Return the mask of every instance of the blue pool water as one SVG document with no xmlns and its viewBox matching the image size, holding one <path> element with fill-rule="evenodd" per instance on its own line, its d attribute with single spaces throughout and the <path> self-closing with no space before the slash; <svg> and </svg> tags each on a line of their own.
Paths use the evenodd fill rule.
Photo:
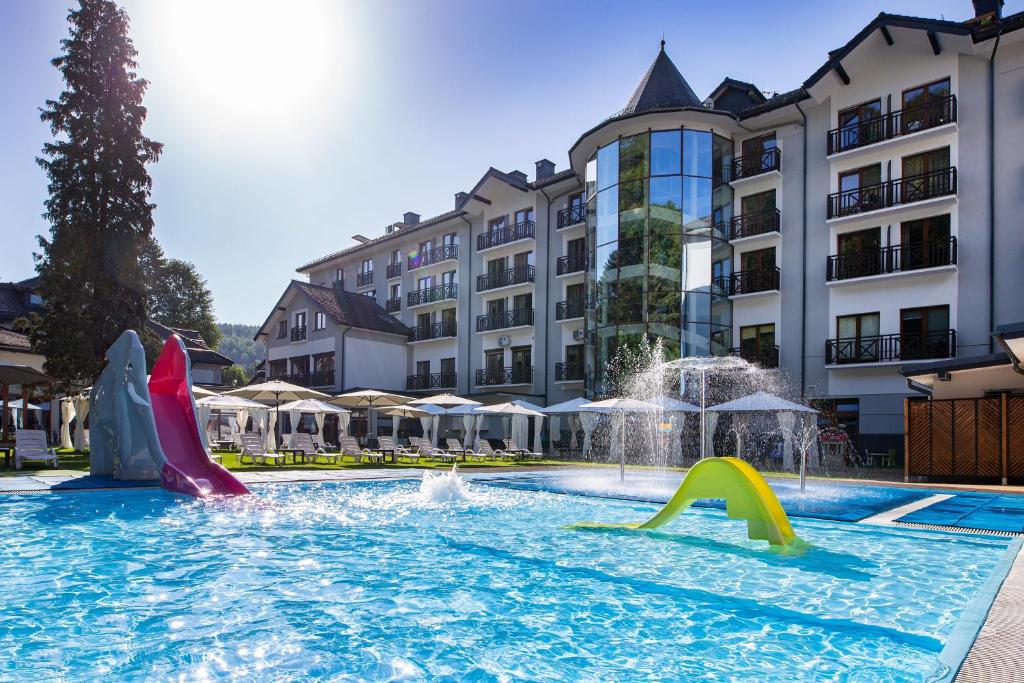
<svg viewBox="0 0 1024 683">
<path fill-rule="evenodd" d="M 794 520 L 794 528 L 815 547 L 802 557 L 779 554 L 745 538 L 745 527 L 713 509 L 692 510 L 656 534 L 567 531 L 564 525 L 581 520 L 632 521 L 651 515 L 655 505 L 472 484 L 469 502 L 439 505 L 422 501 L 416 481 L 266 486 L 245 498 L 207 503 L 149 490 L 0 497 L 5 533 L 0 549 L 1 680 L 28 680 L 485 680 L 888 681 L 921 681 L 942 672 L 939 653 L 956 637 L 961 617 L 995 573 L 1012 542 L 1005 538 L 877 528 L 818 520 Z"/>
<path fill-rule="evenodd" d="M 870 486 L 809 480 L 805 491 L 801 493 L 797 479 L 770 479 L 770 483 L 786 513 L 792 517 L 804 517 L 840 521 L 859 521 L 877 513 L 932 496 L 935 491 L 887 486 Z M 669 472 L 662 474 L 629 472 L 625 482 L 620 484 L 618 470 L 589 470 L 585 475 L 575 472 L 554 472 L 521 476 L 493 477 L 489 483 L 516 489 L 587 495 L 661 503 L 667 502 L 682 481 L 683 473 Z M 697 501 L 696 506 L 724 509 L 724 501 L 720 500 Z"/>
<path fill-rule="evenodd" d="M 959 493 L 947 499 L 900 517 L 898 521 L 975 529 L 1020 533 L 1024 532 L 1024 496 L 981 492 Z"/>
</svg>

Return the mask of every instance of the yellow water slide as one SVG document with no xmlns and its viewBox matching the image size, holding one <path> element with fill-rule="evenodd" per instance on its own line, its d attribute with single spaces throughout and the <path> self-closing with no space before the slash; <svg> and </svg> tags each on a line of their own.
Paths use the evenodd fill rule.
<svg viewBox="0 0 1024 683">
<path fill-rule="evenodd" d="M 609 525 L 593 523 L 579 523 L 576 528 L 613 528 L 656 529 L 674 519 L 695 501 L 702 499 L 725 499 L 728 518 L 747 520 L 749 538 L 753 540 L 767 540 L 772 546 L 786 546 L 801 542 L 793 530 L 786 514 L 773 491 L 763 477 L 745 461 L 732 457 L 712 457 L 700 461 L 691 468 L 676 492 L 657 514 L 641 524 Z"/>
</svg>

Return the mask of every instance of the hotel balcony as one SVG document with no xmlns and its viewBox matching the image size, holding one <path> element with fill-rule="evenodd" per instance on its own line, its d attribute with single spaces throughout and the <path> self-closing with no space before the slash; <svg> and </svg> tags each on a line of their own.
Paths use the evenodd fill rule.
<svg viewBox="0 0 1024 683">
<path fill-rule="evenodd" d="M 560 276 L 575 273 L 582 272 L 587 268 L 588 258 L 585 254 L 576 254 L 559 257 L 556 264 L 556 275 Z"/>
<path fill-rule="evenodd" d="M 957 100 L 954 94 L 940 100 L 923 105 L 894 111 L 882 116 L 831 130 L 827 132 L 827 155 L 832 155 L 932 129 L 937 127 L 956 122 L 957 118 Z"/>
<path fill-rule="evenodd" d="M 407 307 L 414 307 L 451 299 L 456 299 L 458 295 L 458 284 L 443 284 L 429 288 L 411 291 L 407 295 Z"/>
<path fill-rule="evenodd" d="M 909 204 L 949 195 L 955 195 L 957 191 L 957 167 L 949 167 L 889 181 L 830 194 L 827 203 L 827 218 L 831 220 Z"/>
<path fill-rule="evenodd" d="M 772 346 L 763 346 L 759 348 L 744 348 L 742 347 L 730 349 L 730 354 L 739 357 L 748 362 L 759 365 L 763 368 L 770 369 L 774 369 L 779 367 L 779 347 L 774 345 Z"/>
<path fill-rule="evenodd" d="M 498 313 L 486 314 L 477 316 L 476 327 L 476 332 L 484 332 L 495 331 L 510 328 L 526 326 L 530 326 L 534 324 L 534 309 L 517 309 L 515 310 L 505 311 Z"/>
<path fill-rule="evenodd" d="M 743 180 L 771 172 L 780 172 L 781 166 L 781 149 L 774 147 L 754 155 L 736 157 L 733 161 L 731 169 L 731 182 Z"/>
<path fill-rule="evenodd" d="M 777 208 L 765 211 L 739 215 L 732 218 L 730 225 L 730 232 L 729 239 L 733 241 L 771 233 L 780 233 L 781 214 Z"/>
<path fill-rule="evenodd" d="M 526 221 L 518 224 L 503 227 L 495 230 L 491 230 L 482 234 L 477 236 L 477 250 L 481 251 L 526 239 L 533 239 L 535 236 L 535 223 L 532 221 Z"/>
<path fill-rule="evenodd" d="M 573 364 L 561 362 L 555 364 L 555 382 L 568 382 L 583 381 L 585 378 L 585 373 L 584 366 L 580 364 Z"/>
<path fill-rule="evenodd" d="M 317 372 L 293 374 L 274 375 L 272 379 L 278 380 L 304 387 L 332 387 L 335 383 L 335 370 Z"/>
<path fill-rule="evenodd" d="M 407 375 L 406 391 L 426 391 L 434 389 L 457 388 L 457 373 L 434 373 L 430 374 Z"/>
<path fill-rule="evenodd" d="M 456 321 L 442 321 L 428 325 L 416 325 L 410 328 L 408 337 L 410 342 L 419 342 L 447 338 L 452 338 L 457 336 L 457 325 Z"/>
<path fill-rule="evenodd" d="M 522 384 L 532 384 L 533 378 L 533 366 L 528 367 L 510 367 L 479 369 L 476 372 L 476 386 L 488 386 Z"/>
<path fill-rule="evenodd" d="M 575 299 L 571 300 L 561 301 L 556 303 L 555 319 L 559 321 L 583 318 L 585 309 L 585 303 L 583 299 Z"/>
<path fill-rule="evenodd" d="M 357 273 L 357 287 L 362 287 L 370 285 L 374 282 L 374 275 L 373 271 Z"/>
<path fill-rule="evenodd" d="M 780 282 L 780 271 L 778 267 L 735 272 L 727 277 L 717 279 L 714 284 L 729 296 L 737 296 L 779 290 Z"/>
<path fill-rule="evenodd" d="M 910 243 L 893 245 L 876 249 L 828 256 L 826 277 L 829 282 L 909 272 L 956 265 L 957 261 L 957 237 L 951 237 L 947 240 Z"/>
<path fill-rule="evenodd" d="M 290 338 L 292 342 L 303 341 L 307 339 L 307 326 L 300 326 L 298 327 L 293 327 L 290 332 Z"/>
<path fill-rule="evenodd" d="M 527 266 L 522 266 L 486 274 L 479 275 L 477 279 L 477 291 L 482 292 L 500 288 L 535 282 L 536 270 L 534 266 L 529 265 Z"/>
<path fill-rule="evenodd" d="M 386 265 L 386 279 L 392 279 L 400 277 L 402 272 L 402 265 L 399 261 L 398 263 L 394 263 Z"/>
<path fill-rule="evenodd" d="M 394 298 L 386 300 L 385 305 L 385 309 L 387 313 L 392 313 L 400 311 L 401 307 L 401 298 Z"/>
<path fill-rule="evenodd" d="M 576 205 L 558 211 L 557 218 L 557 229 L 561 229 L 575 225 L 584 223 L 586 219 L 586 205 Z"/>
<path fill-rule="evenodd" d="M 923 333 L 903 334 L 893 334 L 832 339 L 826 340 L 826 365 L 835 365 L 889 363 L 950 358 L 956 356 L 956 330 L 949 329 Z"/>
<path fill-rule="evenodd" d="M 409 270 L 425 267 L 446 261 L 458 259 L 458 244 L 448 244 L 428 250 L 418 254 L 409 256 L 407 260 Z"/>
</svg>

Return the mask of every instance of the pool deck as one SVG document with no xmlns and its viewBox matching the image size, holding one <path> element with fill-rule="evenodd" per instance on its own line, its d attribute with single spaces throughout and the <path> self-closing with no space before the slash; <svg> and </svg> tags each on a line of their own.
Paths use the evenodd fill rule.
<svg viewBox="0 0 1024 683">
<path fill-rule="evenodd" d="M 954 679 L 958 683 L 983 683 L 1024 682 L 1024 648 L 1018 647 L 1024 640 L 1024 549 L 1016 555 L 979 631 Z M 159 488 L 159 482 L 121 482 L 108 477 L 94 477 L 86 473 L 34 471 L 30 474 L 0 478 L 0 494 L 37 494 L 137 488 Z M 235 471 L 235 475 L 246 485 L 263 485 L 284 483 L 383 480 L 413 480 L 421 478 L 425 469 L 400 469 Z M 856 523 L 899 527 L 898 518 L 950 498 L 959 492 L 978 491 L 1008 494 L 1024 494 L 1023 486 L 967 485 L 899 482 L 858 479 L 831 479 L 828 481 L 862 485 L 893 486 L 945 491 L 950 494 L 936 494 L 871 516 Z M 585 467 L 561 466 L 523 467 L 500 468 L 459 468 L 462 473 L 497 476 L 526 472 L 546 472 L 569 469 L 592 469 Z M 949 528 L 948 533 L 970 533 L 964 530 Z"/>
</svg>

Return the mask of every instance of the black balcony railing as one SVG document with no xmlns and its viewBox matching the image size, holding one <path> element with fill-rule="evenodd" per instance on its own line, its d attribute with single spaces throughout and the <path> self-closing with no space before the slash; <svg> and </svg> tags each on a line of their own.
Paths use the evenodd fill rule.
<svg viewBox="0 0 1024 683">
<path fill-rule="evenodd" d="M 779 290 L 780 276 L 780 271 L 778 267 L 735 272 L 729 276 L 716 279 L 714 285 L 730 296 L 775 290 Z"/>
<path fill-rule="evenodd" d="M 918 242 L 893 245 L 876 249 L 829 256 L 827 264 L 827 280 L 832 281 L 952 265 L 957 264 L 957 237 L 951 237 L 947 240 Z"/>
<path fill-rule="evenodd" d="M 585 303 L 583 299 L 572 299 L 564 301 L 557 302 L 555 316 L 556 320 L 565 320 L 584 317 Z"/>
<path fill-rule="evenodd" d="M 435 339 L 455 337 L 457 334 L 457 326 L 456 321 L 443 321 L 425 325 L 416 325 L 410 328 L 409 335 L 409 341 L 413 342 L 424 341 Z"/>
<path fill-rule="evenodd" d="M 394 298 L 386 300 L 385 305 L 385 309 L 387 313 L 392 313 L 400 311 L 401 307 L 401 298 Z"/>
<path fill-rule="evenodd" d="M 401 261 L 396 263 L 388 264 L 386 267 L 386 275 L 387 279 L 397 278 L 401 276 L 402 268 Z"/>
<path fill-rule="evenodd" d="M 458 244 L 446 244 L 408 257 L 408 269 L 411 270 L 458 258 Z"/>
<path fill-rule="evenodd" d="M 779 148 L 775 147 L 764 150 L 759 154 L 736 157 L 733 161 L 731 180 L 738 180 L 751 177 L 773 171 L 779 171 L 781 166 L 781 152 Z"/>
<path fill-rule="evenodd" d="M 563 209 L 559 210 L 557 217 L 557 230 L 577 224 L 582 223 L 586 220 L 586 204 L 579 204 Z"/>
<path fill-rule="evenodd" d="M 739 215 L 732 218 L 730 226 L 730 239 L 735 240 L 768 233 L 780 231 L 780 212 L 777 208 L 764 211 Z"/>
<path fill-rule="evenodd" d="M 431 374 L 427 374 L 407 375 L 406 391 L 423 391 L 442 388 L 453 388 L 457 386 L 457 373 L 435 373 Z"/>
<path fill-rule="evenodd" d="M 291 329 L 290 337 L 292 342 L 302 341 L 307 338 L 307 326 L 298 326 Z"/>
<path fill-rule="evenodd" d="M 956 330 L 948 329 L 921 333 L 880 335 L 876 336 L 832 339 L 826 341 L 826 364 L 872 363 L 950 358 L 956 356 Z"/>
<path fill-rule="evenodd" d="M 516 309 L 503 312 L 487 314 L 477 316 L 476 331 L 483 332 L 497 330 L 514 327 L 534 325 L 534 309 Z"/>
<path fill-rule="evenodd" d="M 374 279 L 373 275 L 374 275 L 373 271 L 369 271 L 365 272 L 357 273 L 357 287 L 367 286 L 373 283 Z"/>
<path fill-rule="evenodd" d="M 730 353 L 743 359 L 751 363 L 757 364 L 764 368 L 769 369 L 779 368 L 779 347 L 774 345 L 764 345 L 756 348 L 742 347 L 730 349 Z"/>
<path fill-rule="evenodd" d="M 834 193 L 828 196 L 827 215 L 829 219 L 847 216 L 957 193 L 957 170 L 954 166 L 876 184 Z"/>
<path fill-rule="evenodd" d="M 557 275 L 562 275 L 584 271 L 587 267 L 588 259 L 586 254 L 571 254 L 557 258 Z"/>
<path fill-rule="evenodd" d="M 516 366 L 511 367 L 480 369 L 476 370 L 476 386 L 487 386 L 517 384 L 528 384 L 533 382 L 533 366 L 527 367 Z"/>
<path fill-rule="evenodd" d="M 335 370 L 307 373 L 279 374 L 272 376 L 272 379 L 279 380 L 292 384 L 305 387 L 325 387 L 334 386 L 335 380 Z"/>
<path fill-rule="evenodd" d="M 451 299 L 457 298 L 458 294 L 458 284 L 442 284 L 433 287 L 412 291 L 407 294 L 407 306 L 411 307 Z"/>
<path fill-rule="evenodd" d="M 827 133 L 827 154 L 832 154 L 872 144 L 889 139 L 918 132 L 957 121 L 957 102 L 955 94 L 948 97 L 922 105 L 894 111 L 888 114 L 831 130 Z"/>
<path fill-rule="evenodd" d="M 535 281 L 536 273 L 535 266 L 529 265 L 527 266 L 521 266 L 505 270 L 479 275 L 477 279 L 477 291 L 480 292 L 513 285 L 532 283 Z"/>
<path fill-rule="evenodd" d="M 584 365 L 576 363 L 567 363 L 561 362 L 555 364 L 555 381 L 582 381 L 585 376 Z"/>
<path fill-rule="evenodd" d="M 535 234 L 535 224 L 532 220 L 520 223 L 485 232 L 477 237 L 477 249 L 482 250 L 506 244 L 520 240 L 534 238 Z"/>
</svg>

